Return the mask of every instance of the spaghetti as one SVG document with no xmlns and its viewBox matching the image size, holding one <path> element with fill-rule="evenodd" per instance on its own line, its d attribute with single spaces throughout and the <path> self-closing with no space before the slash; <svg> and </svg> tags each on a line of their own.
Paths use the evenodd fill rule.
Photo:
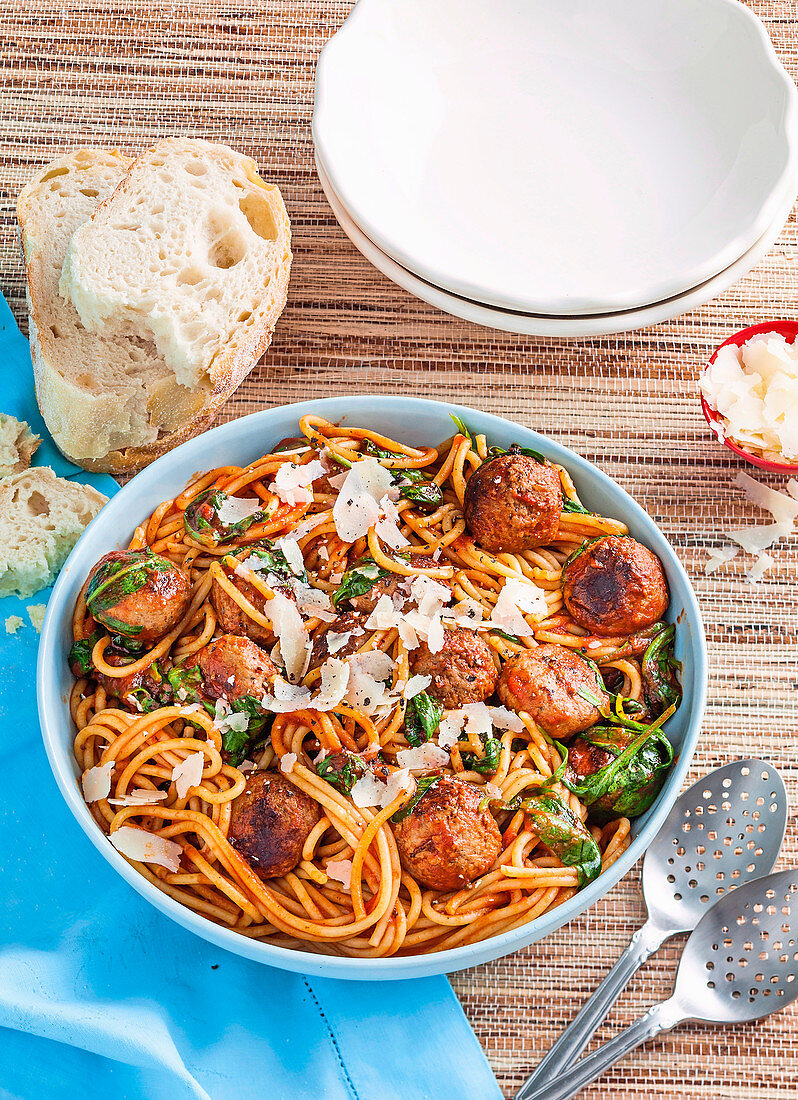
<svg viewBox="0 0 798 1100">
<path fill-rule="evenodd" d="M 557 484 L 556 534 L 547 544 L 513 552 L 486 550 L 469 533 L 467 482 L 500 456 L 506 465 L 522 452 L 500 452 L 464 427 L 439 447 L 410 447 L 368 429 L 339 427 L 311 414 L 300 421 L 300 434 L 244 468 L 228 465 L 196 476 L 178 497 L 160 504 L 135 531 L 128 551 L 107 555 L 90 576 L 75 607 L 71 712 L 77 731 L 74 748 L 90 810 L 100 827 L 146 879 L 173 899 L 242 935 L 287 947 L 348 956 L 376 957 L 442 951 L 510 931 L 561 904 L 620 856 L 630 843 L 630 817 L 651 804 L 672 758 L 661 728 L 678 701 L 672 651 L 673 629 L 662 622 L 600 633 L 580 627 L 563 598 L 563 567 L 597 540 L 626 540 L 624 524 L 584 510 L 567 471 L 527 452 Z M 578 677 L 562 681 L 565 713 L 596 712 L 567 746 L 560 742 L 552 716 L 525 709 L 510 674 L 542 650 L 577 656 Z M 261 794 L 287 814 L 284 835 L 271 836 L 256 803 Z M 456 790 L 462 812 L 435 818 L 450 790 Z"/>
</svg>

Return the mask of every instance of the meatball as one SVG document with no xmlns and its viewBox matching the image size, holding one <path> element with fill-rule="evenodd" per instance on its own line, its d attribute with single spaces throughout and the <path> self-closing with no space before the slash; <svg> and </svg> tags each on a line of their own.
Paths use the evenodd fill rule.
<svg viewBox="0 0 798 1100">
<path fill-rule="evenodd" d="M 256 771 L 249 774 L 244 790 L 233 802 L 228 837 L 230 844 L 249 863 L 260 879 L 265 880 L 287 874 L 300 862 L 304 845 L 311 832 L 322 816 L 322 809 L 316 801 L 299 789 L 282 772 Z"/>
<path fill-rule="evenodd" d="M 668 586 L 660 560 L 649 549 L 629 536 L 605 536 L 589 544 L 563 567 L 562 574 L 562 589 L 565 605 L 576 623 L 591 632 L 603 636 L 631 634 L 652 625 L 661 619 L 667 609 L 669 601 Z"/>
<path fill-rule="evenodd" d="M 229 633 L 244 635 L 259 643 L 272 644 L 275 640 L 272 630 L 254 621 L 214 577 L 211 589 L 210 598 L 220 626 Z M 255 608 L 263 614 L 268 600 L 261 592 L 241 577 L 236 575 L 227 578 Z"/>
<path fill-rule="evenodd" d="M 594 725 L 601 716 L 597 705 L 590 700 L 598 700 L 603 710 L 609 703 L 609 699 L 592 668 L 578 655 L 560 645 L 542 645 L 524 652 L 506 662 L 500 674 L 497 689 L 502 703 L 514 710 L 527 712 L 551 737 L 563 740 Z"/>
<path fill-rule="evenodd" d="M 148 550 L 140 551 L 114 551 L 101 558 L 90 574 L 86 591 L 86 605 L 94 619 L 112 633 L 122 635 L 143 643 L 153 643 L 171 631 L 185 615 L 191 600 L 191 585 L 185 574 L 174 564 Z"/>
<path fill-rule="evenodd" d="M 352 597 L 348 601 L 351 608 L 368 616 L 372 612 L 381 596 L 386 595 L 399 600 L 402 606 L 410 600 L 409 595 L 403 592 L 401 588 L 408 588 L 414 578 L 398 574 L 392 574 L 376 581 L 369 590 L 361 595 Z M 432 563 L 429 557 L 417 554 L 410 554 L 407 563 L 413 569 L 428 569 Z"/>
<path fill-rule="evenodd" d="M 210 697 L 235 700 L 245 696 L 252 696 L 259 700 L 263 697 L 278 671 L 267 653 L 250 639 L 226 633 L 207 644 L 195 657 L 202 674 L 205 690 Z"/>
<path fill-rule="evenodd" d="M 316 633 L 314 637 L 310 661 L 308 666 L 310 670 L 320 667 L 331 655 L 337 658 L 342 659 L 354 653 L 366 642 L 367 632 L 364 626 L 365 617 L 353 612 L 348 612 L 339 616 L 322 630 Z M 329 637 L 330 633 L 339 634 L 350 634 L 349 638 L 331 654 L 329 650 Z"/>
<path fill-rule="evenodd" d="M 437 652 L 432 654 L 426 642 L 422 642 L 409 656 L 411 667 L 414 674 L 431 676 L 431 683 L 428 690 L 446 709 L 458 709 L 469 703 L 483 702 L 494 692 L 498 674 L 490 648 L 484 639 L 474 631 L 463 628 L 444 628 L 444 646 Z"/>
<path fill-rule="evenodd" d="M 565 779 L 570 783 L 576 783 L 594 774 L 615 759 L 615 754 L 602 746 L 594 744 L 578 736 L 568 748 L 568 758 Z"/>
<path fill-rule="evenodd" d="M 559 475 L 555 467 L 513 450 L 484 463 L 471 474 L 466 486 L 464 502 L 464 513 L 467 526 L 478 545 L 490 552 L 520 552 L 549 544 L 556 539 L 562 510 L 562 493 Z"/>
<path fill-rule="evenodd" d="M 502 846 L 501 834 L 494 818 L 488 809 L 479 810 L 485 792 L 474 784 L 444 774 L 420 799 L 408 816 L 393 826 L 401 863 L 412 876 L 427 887 L 444 891 L 456 890 L 487 872 L 500 853 Z"/>
</svg>

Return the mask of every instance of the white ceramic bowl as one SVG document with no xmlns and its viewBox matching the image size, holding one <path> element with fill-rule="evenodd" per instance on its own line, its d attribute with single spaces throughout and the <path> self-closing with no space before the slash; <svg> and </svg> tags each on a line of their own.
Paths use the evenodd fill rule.
<svg viewBox="0 0 798 1100">
<path fill-rule="evenodd" d="M 690 582 L 671 547 L 650 517 L 613 481 L 577 454 L 530 430 L 473 409 L 414 398 L 363 396 L 322 399 L 269 409 L 218 427 L 164 455 L 127 484 L 104 508 L 74 548 L 50 596 L 40 644 L 37 678 L 39 711 L 45 746 L 56 781 L 74 817 L 100 853 L 138 893 L 169 917 L 214 944 L 256 961 L 311 975 L 374 980 L 425 976 L 465 968 L 506 954 L 544 937 L 590 906 L 616 884 L 646 849 L 680 790 L 700 732 L 706 689 L 706 647 L 701 617 Z M 534 447 L 570 469 L 585 505 L 626 521 L 632 534 L 654 550 L 663 562 L 671 590 L 669 616 L 678 622 L 676 657 L 685 662 L 683 703 L 666 731 L 678 747 L 678 757 L 656 802 L 644 816 L 633 822 L 633 842 L 621 858 L 606 872 L 565 904 L 519 929 L 471 946 L 416 957 L 367 960 L 325 956 L 279 947 L 249 939 L 217 925 L 166 896 L 138 873 L 113 847 L 91 817 L 79 788 L 79 772 L 72 751 L 74 732 L 67 703 L 72 680 L 67 664 L 73 605 L 90 567 L 108 550 L 126 545 L 133 529 L 163 499 L 178 493 L 195 471 L 231 462 L 247 464 L 280 439 L 296 432 L 298 417 L 309 412 L 364 425 L 417 445 L 445 439 L 454 431 L 449 411 L 461 416 L 474 431 L 486 433 L 494 443 L 507 446 L 515 440 Z"/>
<path fill-rule="evenodd" d="M 333 187 L 362 231 L 384 253 L 423 280 L 454 294 L 503 309 L 550 315 L 597 313 L 631 309 L 680 294 L 717 274 L 750 249 L 772 223 L 786 180 L 794 177 L 798 150 L 796 88 L 780 64 L 761 22 L 737 0 L 497 0 L 363 0 L 322 52 L 317 71 L 313 134 Z"/>
<path fill-rule="evenodd" d="M 651 326 L 681 315 L 715 298 L 748 273 L 775 244 L 794 206 L 797 183 L 791 178 L 787 183 L 773 222 L 760 239 L 740 258 L 714 277 L 682 294 L 638 309 L 601 314 L 562 316 L 552 316 L 506 311 L 452 294 L 423 280 L 394 261 L 371 241 L 353 219 L 332 187 L 317 149 L 316 161 L 319 178 L 328 201 L 341 227 L 354 245 L 380 272 L 414 296 L 456 317 L 491 328 L 526 335 L 569 338 L 585 338 L 626 332 Z"/>
</svg>

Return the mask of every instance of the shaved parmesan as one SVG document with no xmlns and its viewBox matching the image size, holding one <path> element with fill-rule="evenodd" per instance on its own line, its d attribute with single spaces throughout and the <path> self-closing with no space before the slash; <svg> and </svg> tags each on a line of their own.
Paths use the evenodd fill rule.
<svg viewBox="0 0 798 1100">
<path fill-rule="evenodd" d="M 445 766 L 449 763 L 449 753 L 431 742 L 427 742 L 419 746 L 404 750 L 400 750 L 397 754 L 397 761 L 400 766 L 415 771 L 433 770 Z"/>
<path fill-rule="evenodd" d="M 776 523 L 727 531 L 729 538 L 749 553 L 757 554 L 772 546 L 778 540 L 789 535 L 792 531 L 792 525 Z"/>
<path fill-rule="evenodd" d="M 720 429 L 714 428 L 720 439 L 730 438 L 745 450 L 773 461 L 798 460 L 798 344 L 789 344 L 781 334 L 770 332 L 754 336 L 741 347 L 726 345 L 717 352 L 714 363 L 709 364 L 701 376 L 700 384 L 703 395 L 710 408 L 719 415 Z"/>
<path fill-rule="evenodd" d="M 389 706 L 394 702 L 390 686 L 384 681 L 389 681 L 392 675 L 394 664 L 393 660 L 388 654 L 378 650 L 356 653 L 346 658 L 350 668 L 350 681 L 346 696 L 346 702 L 355 709 L 359 710 L 368 715 L 374 715 L 380 707 Z"/>
<path fill-rule="evenodd" d="M 269 486 L 270 491 L 274 492 L 282 501 L 292 506 L 309 502 L 313 500 L 313 494 L 310 487 L 315 480 L 324 476 L 326 471 L 321 462 L 316 460 L 303 464 L 285 463 L 280 466 L 273 481 Z"/>
<path fill-rule="evenodd" d="M 325 868 L 328 878 L 341 883 L 345 890 L 349 891 L 351 886 L 352 861 L 347 859 L 341 860 L 329 860 Z"/>
<path fill-rule="evenodd" d="M 263 509 L 263 502 L 258 498 L 241 498 L 232 496 L 226 498 L 217 510 L 218 519 L 224 526 L 230 526 L 240 522 L 254 515 Z"/>
<path fill-rule="evenodd" d="M 451 711 L 441 721 L 438 731 L 437 737 L 438 745 L 442 748 L 447 749 L 453 747 L 459 739 L 465 720 L 465 714 L 461 711 Z"/>
<path fill-rule="evenodd" d="M 178 798 L 184 799 L 191 788 L 201 785 L 204 762 L 204 754 L 200 751 L 193 753 L 173 767 L 171 779 L 175 784 Z"/>
<path fill-rule="evenodd" d="M 285 536 L 278 539 L 275 544 L 277 548 L 282 552 L 292 572 L 296 575 L 301 575 L 304 571 L 304 560 L 302 552 L 297 541 L 293 538 Z"/>
<path fill-rule="evenodd" d="M 491 615 L 490 625 L 518 637 L 531 636 L 534 631 L 523 616 L 530 615 L 537 621 L 547 617 L 548 611 L 544 592 L 533 583 L 520 579 L 510 579 L 505 581 Z"/>
<path fill-rule="evenodd" d="M 446 585 L 440 583 L 425 575 L 420 575 L 413 578 L 410 588 L 411 594 L 418 607 L 420 615 L 430 618 L 441 612 L 445 605 L 449 603 L 452 596 L 451 589 Z"/>
<path fill-rule="evenodd" d="M 352 636 L 352 631 L 337 633 L 333 631 L 328 631 L 325 637 L 328 654 L 334 654 L 344 647 L 349 641 Z"/>
<path fill-rule="evenodd" d="M 82 786 L 84 798 L 88 804 L 107 797 L 110 793 L 111 785 L 111 775 L 116 761 L 111 760 L 104 764 L 98 765 L 87 770 L 82 776 Z"/>
<path fill-rule="evenodd" d="M 333 518 L 337 534 L 342 541 L 350 543 L 363 536 L 379 521 L 382 512 L 379 502 L 388 492 L 394 482 L 391 473 L 374 458 L 367 458 L 355 463 L 343 479 L 333 510 Z"/>
<path fill-rule="evenodd" d="M 516 712 L 502 706 L 489 706 L 488 709 L 491 721 L 494 727 L 503 730 L 510 730 L 514 732 L 522 732 L 525 728 L 524 724 Z"/>
<path fill-rule="evenodd" d="M 758 582 L 775 563 L 775 559 L 767 553 L 761 552 L 758 557 L 752 568 L 748 571 L 746 575 L 749 582 L 754 583 Z"/>
<path fill-rule="evenodd" d="M 166 799 L 168 796 L 168 791 L 138 789 L 134 789 L 119 798 L 108 799 L 110 805 L 120 806 L 124 807 L 129 806 L 133 806 L 150 805 Z"/>
<path fill-rule="evenodd" d="M 407 700 L 411 699 L 425 690 L 431 684 L 431 677 L 424 675 L 413 675 L 407 682 L 402 691 L 403 698 Z"/>
<path fill-rule="evenodd" d="M 710 548 L 707 560 L 704 567 L 705 574 L 710 574 L 714 572 L 724 564 L 730 561 L 739 554 L 739 546 L 724 546 L 726 547 Z"/>
<path fill-rule="evenodd" d="M 379 806 L 384 809 L 396 798 L 399 793 L 408 790 L 411 782 L 409 770 L 404 769 L 392 771 L 387 782 L 381 780 L 370 772 L 366 772 L 354 785 L 351 792 L 352 799 L 357 807 L 370 807 Z"/>
<path fill-rule="evenodd" d="M 229 704 L 223 699 L 217 699 L 215 703 L 214 726 L 223 734 L 229 731 L 243 732 L 249 727 L 249 716 L 244 712 L 233 712 Z"/>
<path fill-rule="evenodd" d="M 739 471 L 734 479 L 734 484 L 743 489 L 749 499 L 755 504 L 768 511 L 772 514 L 776 524 L 793 524 L 798 514 L 798 500 L 792 495 L 788 495 L 773 489 L 757 481 L 743 471 Z"/>
<path fill-rule="evenodd" d="M 302 678 L 309 657 L 310 649 L 309 636 L 296 604 L 281 592 L 275 592 L 266 609 L 280 643 L 281 653 L 289 680 L 295 682 Z"/>
<path fill-rule="evenodd" d="M 375 525 L 376 532 L 382 541 L 396 550 L 409 545 L 409 541 L 399 528 L 400 514 L 395 504 L 392 503 L 387 493 L 380 499 L 379 504 L 381 514 Z"/>
<path fill-rule="evenodd" d="M 290 774 L 297 762 L 297 754 L 289 752 L 282 755 L 280 759 L 279 766 L 280 771 L 285 774 Z"/>
<path fill-rule="evenodd" d="M 164 867 L 173 873 L 179 870 L 182 850 L 179 844 L 165 838 L 160 837 L 134 826 L 123 826 L 110 834 L 110 841 L 119 852 L 131 860 L 155 864 Z"/>
</svg>

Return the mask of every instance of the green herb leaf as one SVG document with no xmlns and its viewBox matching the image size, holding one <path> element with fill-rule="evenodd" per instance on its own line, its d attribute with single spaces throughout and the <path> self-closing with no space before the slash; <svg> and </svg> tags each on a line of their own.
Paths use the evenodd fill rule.
<svg viewBox="0 0 798 1100">
<path fill-rule="evenodd" d="M 260 508 L 250 516 L 231 524 L 224 524 L 219 517 L 219 510 L 228 497 L 222 490 L 208 489 L 199 494 L 186 508 L 184 514 L 184 526 L 187 533 L 195 540 L 206 546 L 213 547 L 233 540 L 241 536 L 254 524 L 260 522 L 266 517 L 266 512 Z"/>
<path fill-rule="evenodd" d="M 569 807 L 553 794 L 537 794 L 521 799 L 521 807 L 530 816 L 532 830 L 543 844 L 567 866 L 577 867 L 580 888 L 584 886 L 601 873 L 601 855 L 597 845 L 591 834 Z"/>
<path fill-rule="evenodd" d="M 206 703 L 206 699 L 202 690 L 204 686 L 204 680 L 199 666 L 188 667 L 176 666 L 168 671 L 167 678 L 172 689 L 177 702 Z M 209 712 L 214 713 L 213 707 Z"/>
<path fill-rule="evenodd" d="M 92 577 L 86 592 L 86 606 L 96 620 L 121 635 L 134 636 L 142 632 L 143 626 L 132 626 L 118 617 L 111 614 L 112 610 L 147 584 L 151 574 L 175 569 L 169 561 L 155 554 L 148 548 L 141 551 L 127 551 L 120 558 L 104 562 Z"/>
<path fill-rule="evenodd" d="M 586 550 L 591 546 L 600 541 L 603 536 L 598 537 L 586 540 L 569 555 L 563 563 L 561 573 Z"/>
<path fill-rule="evenodd" d="M 393 814 L 390 820 L 395 823 L 399 823 L 407 818 L 413 811 L 424 796 L 441 780 L 442 776 L 438 774 L 431 774 L 422 777 L 417 780 L 417 786 L 415 792 L 408 801 Z"/>
<path fill-rule="evenodd" d="M 516 645 L 521 645 L 521 641 L 518 637 L 508 633 L 498 628 L 492 628 L 488 633 L 497 635 L 507 641 Z"/>
<path fill-rule="evenodd" d="M 562 511 L 565 513 L 576 513 L 588 515 L 593 514 L 576 501 L 563 495 Z"/>
<path fill-rule="evenodd" d="M 450 417 L 457 428 L 459 433 L 466 437 L 471 444 L 473 440 L 471 431 L 459 417 L 452 413 L 449 413 Z"/>
<path fill-rule="evenodd" d="M 465 769 L 483 774 L 494 774 L 497 770 L 499 765 L 501 749 L 501 740 L 487 737 L 484 741 L 484 755 L 480 758 L 472 751 L 461 751 L 461 758 Z"/>
<path fill-rule="evenodd" d="M 134 700 L 138 704 L 137 709 L 142 713 L 149 713 L 161 706 L 158 700 L 154 698 L 146 688 L 139 686 L 126 693 L 125 698 Z"/>
<path fill-rule="evenodd" d="M 546 464 L 546 458 L 538 451 L 532 448 L 524 447 L 516 443 L 512 443 L 509 449 L 498 446 L 492 446 L 488 452 L 488 461 L 499 456 L 507 454 L 523 455 L 531 458 L 541 464 Z"/>
<path fill-rule="evenodd" d="M 407 702 L 404 721 L 404 734 L 409 744 L 414 747 L 429 740 L 438 729 L 444 710 L 442 705 L 425 691 L 422 691 Z"/>
<path fill-rule="evenodd" d="M 69 651 L 68 662 L 73 671 L 77 670 L 80 676 L 89 676 L 93 670 L 91 657 L 93 649 L 102 634 L 98 628 L 88 638 L 74 642 Z"/>
<path fill-rule="evenodd" d="M 366 773 L 366 766 L 363 760 L 354 754 L 344 750 L 344 751 L 328 755 L 316 765 L 317 774 L 343 794 L 348 795 L 357 781 Z"/>
<path fill-rule="evenodd" d="M 263 571 L 271 574 L 282 580 L 289 582 L 298 577 L 302 581 L 307 583 L 307 571 L 303 568 L 300 574 L 294 573 L 283 552 L 275 547 L 271 540 L 265 539 L 249 547 L 250 555 L 257 558 L 264 563 L 265 568 Z"/>
<path fill-rule="evenodd" d="M 245 759 L 250 741 L 250 735 L 248 730 L 236 730 L 228 729 L 222 735 L 222 747 L 228 763 L 236 768 Z"/>
<path fill-rule="evenodd" d="M 674 656 L 675 625 L 671 624 L 660 631 L 649 644 L 644 653 L 641 663 L 643 678 L 643 692 L 646 703 L 652 713 L 658 713 L 668 706 L 680 704 L 682 695 L 678 677 L 680 665 Z"/>
<path fill-rule="evenodd" d="M 332 602 L 335 607 L 342 602 L 369 592 L 376 582 L 390 575 L 388 571 L 383 569 L 370 559 L 364 558 L 343 574 L 340 585 L 332 597 Z"/>
<path fill-rule="evenodd" d="M 423 482 L 399 487 L 400 496 L 411 501 L 420 506 L 427 509 L 435 509 L 442 501 L 442 491 L 436 482 Z"/>
</svg>

